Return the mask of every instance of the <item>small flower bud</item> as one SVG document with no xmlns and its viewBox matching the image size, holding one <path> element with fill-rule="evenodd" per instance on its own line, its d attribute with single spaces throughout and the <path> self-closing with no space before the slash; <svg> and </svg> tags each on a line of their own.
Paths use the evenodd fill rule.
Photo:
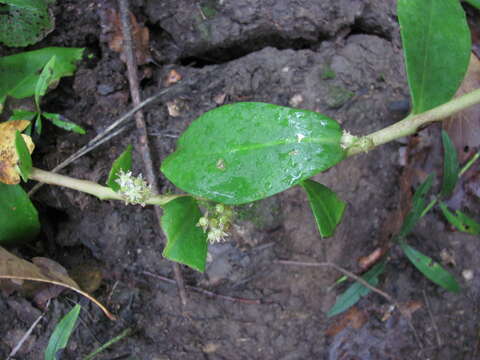
<svg viewBox="0 0 480 360">
<path fill-rule="evenodd" d="M 225 206 L 222 204 L 218 204 L 215 206 L 215 210 L 218 214 L 222 214 L 225 210 Z"/>
<path fill-rule="evenodd" d="M 152 196 L 151 186 L 147 184 L 140 174 L 138 177 L 133 176 L 130 171 L 126 172 L 120 170 L 118 179 L 115 181 L 119 184 L 120 188 L 118 192 L 122 197 L 126 204 L 139 204 L 145 206 L 146 201 Z"/>
<path fill-rule="evenodd" d="M 207 217 L 201 217 L 198 222 L 196 226 L 197 226 L 201 227 L 204 232 L 206 232 L 208 228 L 209 224 L 209 221 Z"/>
</svg>

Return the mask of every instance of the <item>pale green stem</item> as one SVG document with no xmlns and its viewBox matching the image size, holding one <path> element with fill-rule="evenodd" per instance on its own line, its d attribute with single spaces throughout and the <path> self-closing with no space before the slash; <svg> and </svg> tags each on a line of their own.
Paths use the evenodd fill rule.
<svg viewBox="0 0 480 360">
<path fill-rule="evenodd" d="M 461 176 L 467 171 L 468 171 L 473 164 L 478 160 L 480 156 L 480 152 L 477 152 L 465 165 L 460 171 L 458 176 L 460 177 Z"/>
<path fill-rule="evenodd" d="M 114 191 L 109 187 L 103 186 L 91 181 L 78 179 L 46 171 L 36 168 L 32 168 L 29 179 L 48 184 L 65 187 L 92 195 L 102 200 L 114 200 L 125 201 L 123 197 L 118 193 Z M 149 205 L 163 205 L 176 198 L 186 196 L 185 194 L 175 194 L 173 195 L 159 195 L 153 196 L 144 203 Z"/>
<path fill-rule="evenodd" d="M 426 112 L 420 114 L 407 116 L 406 118 L 394 124 L 383 129 L 363 137 L 357 138 L 352 141 L 350 135 L 344 135 L 344 137 L 350 137 L 350 139 L 343 141 L 347 148 L 347 156 L 351 156 L 359 153 L 368 151 L 378 146 L 399 138 L 416 133 L 421 127 L 433 122 L 445 119 L 460 111 L 476 104 L 480 103 L 480 88 L 469 93 L 457 98 Z"/>
</svg>

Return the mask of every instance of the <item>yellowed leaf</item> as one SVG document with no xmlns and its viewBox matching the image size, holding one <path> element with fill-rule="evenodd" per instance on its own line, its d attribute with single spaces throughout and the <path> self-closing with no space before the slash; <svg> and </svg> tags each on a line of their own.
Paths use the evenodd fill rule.
<svg viewBox="0 0 480 360">
<path fill-rule="evenodd" d="M 16 131 L 23 131 L 31 122 L 27 120 L 14 120 L 0 123 L 0 182 L 7 184 L 18 184 L 20 181 L 20 176 L 16 168 L 19 160 L 15 145 L 15 135 Z M 30 137 L 24 134 L 22 134 L 30 153 L 32 153 L 34 148 L 34 144 Z"/>
<path fill-rule="evenodd" d="M 18 257 L 1 247 L 0 248 L 0 279 L 8 279 L 14 281 L 30 281 L 41 282 L 61 286 L 73 290 L 86 297 L 97 305 L 110 319 L 115 320 L 115 316 L 108 311 L 100 302 L 81 289 L 77 283 L 69 277 L 60 265 L 49 259 L 43 258 L 36 258 L 36 265 Z"/>
</svg>

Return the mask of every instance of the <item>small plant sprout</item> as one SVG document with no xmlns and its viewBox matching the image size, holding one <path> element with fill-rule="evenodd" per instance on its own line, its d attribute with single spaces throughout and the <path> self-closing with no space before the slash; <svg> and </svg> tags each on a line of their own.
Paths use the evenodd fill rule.
<svg viewBox="0 0 480 360">
<path fill-rule="evenodd" d="M 119 186 L 119 190 L 117 191 L 123 198 L 126 204 L 138 204 L 145 207 L 147 201 L 153 196 L 151 186 L 146 183 L 141 174 L 137 176 L 133 176 L 131 171 L 125 171 L 121 169 L 118 174 L 118 178 L 115 180 Z"/>
</svg>

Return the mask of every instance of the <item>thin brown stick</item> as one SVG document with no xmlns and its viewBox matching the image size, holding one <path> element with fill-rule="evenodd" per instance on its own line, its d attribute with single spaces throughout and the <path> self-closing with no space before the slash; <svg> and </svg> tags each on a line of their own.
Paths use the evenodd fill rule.
<svg viewBox="0 0 480 360">
<path fill-rule="evenodd" d="M 45 310 L 34 322 L 16 345 L 12 350 L 8 356 L 6 360 L 9 360 L 13 358 L 17 353 L 31 334 L 35 328 L 38 324 L 43 318 L 45 316 L 50 304 L 50 300 L 48 300 Z"/>
<path fill-rule="evenodd" d="M 130 91 L 134 106 L 140 104 L 141 101 L 138 82 L 137 66 L 131 29 L 128 0 L 118 0 L 120 13 L 120 17 L 124 41 L 124 53 L 126 58 Z M 157 178 L 153 165 L 151 151 L 148 139 L 146 125 L 142 110 L 135 113 L 136 124 L 138 132 L 139 145 L 139 149 L 142 156 L 146 178 L 148 182 L 152 186 L 152 190 L 157 194 L 159 189 Z M 187 304 L 187 297 L 182 274 L 178 263 L 172 263 L 175 280 L 177 284 L 180 299 L 183 306 Z M 160 227 L 160 220 L 162 213 L 162 209 L 158 206 L 154 206 L 155 211 Z"/>
<path fill-rule="evenodd" d="M 302 266 L 307 267 L 331 267 L 363 285 L 372 291 L 380 295 L 394 305 L 406 319 L 420 348 L 424 349 L 417 332 L 411 321 L 410 316 L 404 309 L 392 296 L 381 290 L 373 286 L 366 281 L 360 277 L 349 271 L 333 263 L 327 262 L 306 262 L 296 261 L 282 260 L 278 260 L 274 262 L 276 263 L 286 265 Z"/>
<path fill-rule="evenodd" d="M 286 265 L 291 265 L 307 267 L 331 267 L 363 285 L 372 291 L 380 295 L 390 302 L 396 305 L 396 303 L 390 295 L 383 291 L 373 286 L 366 281 L 360 277 L 349 271 L 333 263 L 327 262 L 306 262 L 283 260 L 278 260 L 274 262 L 276 263 Z"/>
<path fill-rule="evenodd" d="M 443 346 L 443 342 L 438 329 L 435 319 L 432 312 L 429 300 L 425 290 L 423 290 L 423 294 L 428 313 L 432 323 L 433 328 L 435 332 L 437 343 L 438 347 L 439 347 Z"/>
<path fill-rule="evenodd" d="M 242 303 L 244 304 L 255 305 L 270 304 L 270 302 L 266 302 L 259 299 L 252 299 L 233 297 L 225 295 L 218 294 L 204 289 L 188 285 L 185 287 L 196 292 L 200 293 L 209 297 L 213 297 L 221 299 L 232 302 Z M 175 280 L 159 275 L 152 273 L 148 271 L 142 271 L 143 274 L 153 277 L 160 280 L 171 284 L 175 284 Z"/>
</svg>

